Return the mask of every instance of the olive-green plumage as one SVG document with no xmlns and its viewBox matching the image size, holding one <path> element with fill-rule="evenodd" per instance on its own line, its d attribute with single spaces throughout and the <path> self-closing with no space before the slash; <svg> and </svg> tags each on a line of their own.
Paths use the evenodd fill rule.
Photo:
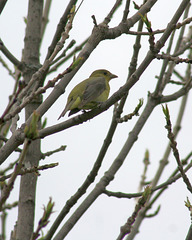
<svg viewBox="0 0 192 240">
<path fill-rule="evenodd" d="M 100 69 L 95 71 L 91 74 L 89 78 L 81 82 L 74 87 L 70 93 L 65 108 L 61 114 L 58 119 L 59 119 L 65 115 L 67 111 L 70 111 L 69 116 L 83 109 L 83 110 L 92 109 L 98 106 L 99 103 L 104 102 L 108 99 L 110 89 L 109 82 L 112 78 L 116 78 L 117 76 L 104 69 Z"/>
</svg>

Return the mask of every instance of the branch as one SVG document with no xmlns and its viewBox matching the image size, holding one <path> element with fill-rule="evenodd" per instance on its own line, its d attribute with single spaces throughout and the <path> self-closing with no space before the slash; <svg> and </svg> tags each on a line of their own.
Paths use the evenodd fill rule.
<svg viewBox="0 0 192 240">
<path fill-rule="evenodd" d="M 36 94 L 43 93 L 41 92 L 42 88 L 39 92 L 34 93 L 40 81 L 44 78 L 44 75 L 47 71 L 50 65 L 55 57 L 62 48 L 65 42 L 69 35 L 68 34 L 72 27 L 72 23 L 75 15 L 75 9 L 73 4 L 73 10 L 71 7 L 70 12 L 67 16 L 65 31 L 63 32 L 62 30 L 62 36 L 60 41 L 58 42 L 49 58 L 45 60 L 43 65 L 42 67 L 38 69 L 38 71 L 33 74 L 31 79 L 26 86 L 19 95 L 18 100 L 18 101 L 23 99 L 26 95 L 27 93 L 34 83 L 36 83 L 36 85 L 37 86 L 33 87 L 33 91 L 30 96 L 29 96 L 25 99 L 24 103 L 20 104 L 14 111 L 14 113 L 10 114 L 8 118 L 4 119 L 3 121 L 11 119 L 16 114 L 20 112 L 36 95 Z M 63 77 L 63 76 L 59 75 L 59 78 L 57 78 L 57 80 Z M 64 70 L 64 75 L 66 72 L 66 70 L 65 72 Z M 67 71 L 68 73 L 69 68 Z M 50 83 L 49 81 L 48 86 Z"/>
<path fill-rule="evenodd" d="M 176 100 L 181 97 L 186 95 L 192 87 L 192 83 L 190 82 L 190 84 L 186 85 L 176 92 L 170 95 L 164 96 L 161 97 L 160 102 L 161 103 L 165 103 Z M 189 80 L 191 81 L 191 79 Z"/>
<path fill-rule="evenodd" d="M 174 176 L 172 175 L 176 174 L 176 172 L 175 170 L 168 179 L 164 182 L 155 187 L 151 188 L 151 193 L 156 192 L 158 190 L 164 191 L 168 186 L 174 183 L 182 177 L 180 173 Z M 141 196 L 142 196 L 143 192 L 132 193 L 114 192 L 110 191 L 105 189 L 103 192 L 105 194 L 109 197 L 124 198 L 128 199 L 137 198 Z M 192 160 L 184 170 L 184 172 L 186 172 L 192 168 Z M 152 206 L 152 201 L 154 204 L 155 200 L 152 200 L 148 206 L 149 210 Z M 160 195 L 163 192 L 159 192 L 161 193 L 158 193 L 158 197 L 155 197 L 156 200 Z"/>
<path fill-rule="evenodd" d="M 146 174 L 148 169 L 149 163 L 150 165 L 149 156 L 149 151 L 148 148 L 145 152 L 145 153 L 143 161 L 144 165 L 144 169 L 142 174 L 140 183 L 138 189 L 138 191 L 141 191 L 142 189 L 146 184 L 146 177 L 147 179 Z"/>
<path fill-rule="evenodd" d="M 52 65 L 58 62 L 61 58 L 65 57 L 68 50 L 73 47 L 76 43 L 76 41 L 75 40 L 71 40 L 69 44 L 68 45 L 59 56 L 52 61 L 51 65 Z M 50 74 L 50 69 L 49 72 Z"/>
<path fill-rule="evenodd" d="M 128 19 L 127 18 L 129 11 L 130 4 L 130 0 L 127 0 L 126 3 L 123 15 L 122 22 L 124 22 Z"/>
<path fill-rule="evenodd" d="M 14 104 L 16 103 L 18 95 L 19 95 L 23 88 L 25 88 L 26 84 L 22 81 L 19 81 L 18 88 L 16 92 L 8 105 L 0 118 L 0 124 L 3 123 L 5 123 L 6 119 L 4 119 L 6 115 L 7 115 Z M 15 116 L 15 115 L 16 114 L 12 115 Z M 18 113 L 17 111 L 16 113 Z"/>
<path fill-rule="evenodd" d="M 46 0 L 44 8 L 42 17 L 41 32 L 41 42 L 42 40 L 46 29 L 47 23 L 48 25 L 49 20 L 48 18 L 51 5 L 52 1 L 53 0 Z"/>
<path fill-rule="evenodd" d="M 22 71 L 24 70 L 24 66 L 23 63 L 22 63 L 12 55 L 9 51 L 5 46 L 2 40 L 0 38 L 0 49 L 4 54 L 10 61 L 11 62 L 20 70 Z"/>
<path fill-rule="evenodd" d="M 1 0 L 0 3 L 0 14 L 1 14 L 8 0 Z"/>
<path fill-rule="evenodd" d="M 78 63 L 81 59 L 75 61 L 77 62 L 72 63 L 65 71 L 61 73 L 51 81 L 50 79 L 44 87 L 40 87 L 35 91 L 32 92 L 29 96 L 25 97 L 25 98 L 22 103 L 18 106 L 11 112 L 9 113 L 10 108 L 11 108 L 16 101 L 18 95 L 20 94 L 19 98 L 21 98 L 28 88 L 29 88 L 30 84 L 29 83 L 25 89 L 25 87 L 22 83 L 21 86 L 18 90 L 18 91 L 12 101 L 11 104 L 9 104 L 7 108 L 4 112 L 0 119 L 1 120 L 0 123 L 3 123 L 11 119 L 17 114 L 28 104 L 34 99 L 41 94 L 46 92 L 47 90 L 48 89 L 55 86 L 56 82 L 60 79 L 66 74 L 72 71 L 73 69 Z M 47 65 L 46 63 L 45 65 L 36 72 L 33 76 L 30 82 L 31 83 L 41 75 L 41 71 L 43 71 L 44 66 L 46 69 Z M 24 91 L 23 92 L 20 90 L 24 89 Z"/>
<path fill-rule="evenodd" d="M 5 204 L 2 209 L 2 211 L 9 209 L 8 210 L 14 209 L 13 208 L 18 206 L 18 201 L 16 201 L 11 204 Z"/>
<path fill-rule="evenodd" d="M 192 224 L 191 224 L 189 229 L 188 232 L 187 236 L 186 236 L 185 240 L 191 240 L 192 236 Z"/>
<path fill-rule="evenodd" d="M 62 49 L 67 38 L 68 40 L 69 36 L 69 32 L 71 31 L 74 18 L 76 13 L 75 10 L 75 5 L 73 5 L 67 18 L 67 23 L 64 29 L 64 30 L 61 35 L 61 38 L 57 43 L 54 49 L 54 50 L 50 56 L 48 60 L 47 58 L 45 61 L 49 61 L 51 63 L 60 50 Z"/>
<path fill-rule="evenodd" d="M 135 116 L 139 116 L 139 111 L 143 104 L 143 99 L 139 99 L 139 103 L 136 107 L 133 112 L 126 115 L 118 119 L 117 117 L 117 122 L 120 123 L 127 122 L 127 121 L 132 119 L 134 115 Z"/>
<path fill-rule="evenodd" d="M 112 18 L 115 12 L 116 10 L 117 12 L 117 10 L 120 6 L 122 4 L 122 0 L 116 0 L 115 4 L 114 5 L 111 10 L 107 16 L 107 18 L 106 16 L 103 22 L 104 25 L 108 25 Z"/>
<path fill-rule="evenodd" d="M 75 55 L 75 53 L 79 52 L 87 42 L 88 40 L 89 39 L 85 39 L 80 45 L 75 47 L 76 48 L 65 57 L 58 62 L 57 61 L 64 56 L 65 56 L 66 51 L 64 49 L 64 52 L 53 61 L 51 65 L 54 64 L 56 64 L 52 66 L 49 71 L 48 74 L 52 73 L 52 72 L 57 70 L 58 68 L 59 67 L 68 60 Z"/>
<path fill-rule="evenodd" d="M 185 59 L 177 57 L 171 56 L 172 55 L 161 54 L 157 54 L 156 57 L 158 60 L 163 59 L 167 59 L 169 61 L 173 61 L 175 64 L 184 63 L 182 62 L 189 63 L 191 64 L 192 63 L 192 59 L 185 58 Z"/>
<path fill-rule="evenodd" d="M 39 175 L 39 171 L 46 170 L 50 168 L 54 168 L 54 167 L 58 166 L 58 163 L 50 163 L 52 164 L 48 164 L 42 165 L 37 167 L 35 166 L 28 168 L 23 168 L 19 171 L 18 175 L 22 175 L 21 176 L 26 174 L 29 173 L 37 173 L 35 174 Z M 13 175 L 11 174 L 8 175 L 0 177 L 0 182 L 2 182 L 11 177 Z"/>
<path fill-rule="evenodd" d="M 9 67 L 7 63 L 3 60 L 1 56 L 0 57 L 0 61 L 4 68 L 8 71 L 9 75 L 13 77 L 14 79 L 14 73 L 12 71 Z"/>
<path fill-rule="evenodd" d="M 117 240 L 122 240 L 125 236 L 131 232 L 131 230 L 132 226 L 136 219 L 140 210 L 142 209 L 149 198 L 151 193 L 151 189 L 150 187 L 146 187 L 144 192 L 143 192 L 142 196 L 138 201 L 138 202 L 135 207 L 134 211 L 131 216 L 132 217 L 129 217 L 126 223 L 121 227 L 119 237 L 118 235 Z"/>
<path fill-rule="evenodd" d="M 57 86 L 45 100 L 37 110 L 41 117 L 46 112 L 61 94 L 65 91 L 65 87 L 67 86 L 71 79 L 82 65 L 87 59 L 91 53 L 102 40 L 109 38 L 115 38 L 126 32 L 132 26 L 139 20 L 140 20 L 140 16 L 136 13 L 131 18 L 126 21 L 126 26 L 121 24 L 119 26 L 112 29 L 103 28 L 103 26 L 96 28 L 94 28 L 91 36 L 88 41 L 86 45 L 79 55 L 83 60 L 82 61 L 75 70 L 68 74 L 59 82 Z M 149 51 L 146 57 L 137 70 L 131 77 L 128 82 L 126 86 L 122 89 L 120 89 L 116 95 L 114 94 L 112 98 L 103 104 L 103 111 L 107 109 L 111 105 L 121 98 L 118 94 L 124 95 L 139 79 L 141 75 L 154 58 L 153 54 Z M 0 163 L 2 163 L 18 145 L 22 143 L 24 139 L 22 133 L 22 126 L 9 140 L 2 148 L 0 151 Z M 181 4 L 179 9 L 175 16 L 171 21 L 169 26 L 161 37 L 157 47 L 159 49 L 164 46 L 164 44 L 174 28 L 174 24 L 179 18 L 183 10 L 184 5 Z M 72 125 L 76 125 L 93 117 L 99 113 L 98 109 L 85 114 L 83 118 L 76 118 Z M 141 14 L 145 14 L 150 10 L 157 0 L 148 0 L 140 9 Z M 66 124 L 64 127 L 60 125 L 57 125 L 57 129 L 60 128 L 57 132 L 62 130 L 66 128 Z M 68 120 L 64 123 L 71 125 Z M 188 0 L 185 0 L 186 1 L 188 4 Z M 43 137 L 42 131 L 41 136 Z M 89 118 L 87 117 L 89 113 Z"/>
<path fill-rule="evenodd" d="M 64 151 L 65 150 L 67 146 L 65 145 L 63 145 L 58 148 L 54 150 L 46 152 L 47 153 L 42 153 L 41 155 L 41 159 L 45 159 L 45 158 L 50 156 L 55 153 L 62 151 Z"/>
<path fill-rule="evenodd" d="M 172 127 L 170 119 L 169 109 L 168 108 L 166 104 L 166 107 L 163 107 L 162 105 L 163 110 L 166 120 L 167 125 L 164 127 L 167 129 L 168 133 L 168 137 L 171 143 L 170 145 L 173 151 L 173 153 L 175 157 L 176 161 L 178 165 L 178 168 L 186 185 L 188 190 L 192 193 L 192 187 L 190 182 L 187 176 L 184 171 L 182 164 L 180 160 L 179 152 L 176 146 L 177 146 L 177 144 L 175 140 L 175 137 L 172 131 Z"/>
<path fill-rule="evenodd" d="M 58 24 L 57 27 L 56 31 L 51 44 L 48 49 L 48 53 L 47 54 L 46 59 L 49 59 L 53 52 L 57 43 L 59 40 L 63 31 L 68 20 L 68 16 L 73 6 L 76 4 L 77 0 L 70 0 L 69 4 L 68 5 L 65 10 L 65 11 Z"/>
<path fill-rule="evenodd" d="M 11 191 L 13 188 L 13 186 L 17 176 L 18 176 L 20 170 L 22 166 L 22 164 L 24 160 L 24 158 L 28 149 L 29 145 L 31 141 L 27 139 L 25 142 L 23 150 L 19 159 L 18 164 L 16 164 L 14 171 L 9 180 L 6 186 L 4 186 L 0 200 L 0 212 L 2 209 L 3 205 L 9 196 Z"/>
<path fill-rule="evenodd" d="M 48 240 L 52 238 L 53 234 L 55 233 L 61 222 L 66 216 L 70 210 L 82 196 L 84 194 L 85 194 L 88 188 L 94 181 L 97 175 L 103 161 L 106 153 L 112 141 L 113 136 L 117 126 L 116 115 L 114 115 L 108 132 L 106 137 L 103 142 L 103 144 L 96 160 L 94 165 L 89 174 L 81 186 L 79 187 L 77 192 L 68 200 L 66 204 L 61 211 L 51 227 L 48 232 L 44 240 Z"/>
<path fill-rule="evenodd" d="M 36 230 L 32 235 L 30 240 L 36 240 L 39 236 L 40 235 L 39 232 L 42 231 L 43 228 L 46 227 L 49 222 L 50 217 L 53 212 L 54 202 L 53 203 L 51 197 L 46 207 L 44 206 L 43 210 L 44 210 L 42 218 L 39 221 L 38 226 Z M 44 237 L 43 238 L 44 240 Z"/>
</svg>

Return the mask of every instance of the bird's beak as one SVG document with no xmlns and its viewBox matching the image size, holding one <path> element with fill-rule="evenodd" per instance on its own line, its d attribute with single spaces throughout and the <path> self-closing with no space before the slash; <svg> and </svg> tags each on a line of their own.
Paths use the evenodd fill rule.
<svg viewBox="0 0 192 240">
<path fill-rule="evenodd" d="M 111 74 L 111 79 L 119 77 L 117 75 L 113 74 Z"/>
</svg>

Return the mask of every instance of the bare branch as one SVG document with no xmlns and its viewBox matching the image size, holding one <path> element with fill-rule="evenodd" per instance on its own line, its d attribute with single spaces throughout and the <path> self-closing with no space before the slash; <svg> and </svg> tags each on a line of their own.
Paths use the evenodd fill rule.
<svg viewBox="0 0 192 240">
<path fill-rule="evenodd" d="M 18 175 L 22 175 L 21 176 L 26 174 L 29 173 L 34 173 L 38 175 L 40 175 L 39 172 L 40 171 L 45 170 L 56 167 L 57 165 L 58 167 L 58 163 L 50 163 L 52 164 L 47 164 L 39 166 L 38 167 L 34 166 L 30 168 L 23 168 L 19 171 Z M 2 182 L 11 177 L 13 175 L 11 174 L 8 175 L 0 177 L 0 182 Z"/>
<path fill-rule="evenodd" d="M 122 22 L 124 22 L 128 19 L 127 18 L 129 11 L 130 4 L 130 0 L 127 0 L 126 3 L 123 15 Z"/>
<path fill-rule="evenodd" d="M 151 189 L 150 187 L 146 187 L 145 191 L 144 191 L 142 196 L 138 201 L 138 202 L 135 207 L 134 211 L 131 216 L 132 217 L 129 217 L 126 223 L 121 227 L 119 237 L 118 235 L 117 240 L 122 240 L 125 236 L 131 232 L 132 226 L 135 221 L 140 210 L 142 209 L 149 198 L 151 193 Z"/>
<path fill-rule="evenodd" d="M 8 197 L 9 197 L 9 195 L 13 187 L 16 177 L 17 177 L 22 166 L 22 164 L 30 143 L 30 140 L 26 140 L 26 142 L 25 142 L 23 150 L 19 159 L 18 164 L 16 164 L 15 169 L 8 182 L 6 186 L 4 186 L 0 200 L 0 212 L 2 209 L 3 205 Z"/>
<path fill-rule="evenodd" d="M 63 15 L 60 20 L 58 25 L 54 36 L 51 44 L 48 49 L 48 53 L 47 54 L 46 59 L 49 59 L 55 48 L 55 47 L 61 36 L 61 34 L 63 31 L 68 20 L 68 16 L 74 4 L 75 5 L 77 1 L 78 0 L 70 0 L 70 1 Z"/>
<path fill-rule="evenodd" d="M 24 66 L 23 63 L 22 63 L 12 55 L 10 51 L 6 48 L 2 40 L 0 38 L 0 52 L 1 50 L 3 54 L 4 52 L 4 54 L 10 61 L 11 62 L 20 70 L 23 70 Z"/>
<path fill-rule="evenodd" d="M 2 0 L 0 3 L 0 14 L 1 14 L 8 0 Z"/>
<path fill-rule="evenodd" d="M 168 133 L 168 137 L 171 143 L 171 145 L 170 145 L 173 151 L 173 153 L 177 162 L 178 166 L 178 168 L 182 176 L 183 180 L 187 186 L 187 188 L 192 194 L 192 187 L 190 182 L 188 178 L 183 169 L 183 167 L 180 160 L 179 152 L 176 146 L 177 146 L 177 144 L 175 140 L 175 137 L 172 131 L 172 127 L 170 119 L 169 109 L 168 108 L 166 104 L 166 107 L 163 107 L 163 111 L 166 119 L 167 125 L 164 127 L 167 129 Z"/>
<path fill-rule="evenodd" d="M 12 71 L 9 67 L 7 63 L 3 60 L 1 56 L 0 57 L 0 61 L 3 66 L 8 72 L 10 76 L 14 77 L 14 75 Z"/>
<path fill-rule="evenodd" d="M 119 7 L 122 3 L 122 0 L 116 0 L 115 4 L 114 5 L 111 10 L 107 16 L 107 18 L 106 16 L 103 22 L 103 24 L 108 25 L 112 18 L 115 12 Z"/>
<path fill-rule="evenodd" d="M 42 17 L 42 21 L 41 32 L 41 38 L 42 40 L 46 29 L 46 27 L 49 21 L 48 18 L 51 5 L 52 1 L 53 0 L 46 0 L 45 3 L 44 9 Z"/>
</svg>

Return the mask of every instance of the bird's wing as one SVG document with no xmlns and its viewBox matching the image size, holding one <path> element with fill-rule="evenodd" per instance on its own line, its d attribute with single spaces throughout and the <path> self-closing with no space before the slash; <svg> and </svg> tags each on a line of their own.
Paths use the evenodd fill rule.
<svg viewBox="0 0 192 240">
<path fill-rule="evenodd" d="M 85 89 L 82 99 L 81 104 L 80 103 L 79 108 L 81 108 L 87 104 L 93 101 L 102 94 L 102 92 L 106 90 L 106 85 L 105 78 L 103 77 L 95 77 L 90 81 L 89 81 Z"/>
</svg>

